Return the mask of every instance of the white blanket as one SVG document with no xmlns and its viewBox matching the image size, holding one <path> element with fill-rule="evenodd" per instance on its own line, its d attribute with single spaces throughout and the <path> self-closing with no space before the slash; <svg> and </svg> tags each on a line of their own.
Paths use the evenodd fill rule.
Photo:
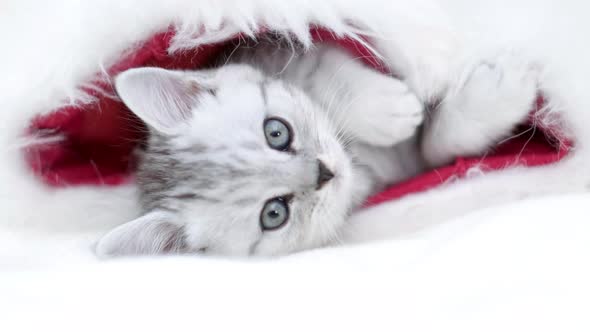
<svg viewBox="0 0 590 332">
<path fill-rule="evenodd" d="M 176 20 L 206 23 L 209 28 L 221 27 L 224 9 L 241 31 L 248 31 L 251 22 L 263 17 L 269 25 L 295 32 L 307 31 L 307 24 L 313 20 L 341 30 L 349 17 L 381 27 L 406 50 L 415 70 L 408 73 L 436 83 L 447 74 L 438 70 L 436 52 L 439 28 L 429 10 L 405 10 L 406 4 L 430 1 L 350 0 L 313 1 L 315 7 L 305 6 L 310 0 L 236 0 L 127 0 L 59 1 L 15 0 L 0 2 L 0 210 L 0 331 L 61 331 L 241 330 L 316 331 L 590 331 L 590 249 L 589 194 L 550 197 L 480 210 L 457 219 L 451 201 L 461 203 L 498 178 L 493 178 L 477 187 L 454 187 L 453 195 L 433 194 L 431 202 L 442 215 L 419 214 L 411 204 L 400 204 L 396 212 L 406 218 L 391 218 L 392 223 L 435 225 L 416 233 L 405 233 L 380 243 L 318 250 L 272 260 L 244 261 L 196 257 L 97 262 L 89 249 L 102 233 L 137 215 L 133 188 L 65 188 L 56 191 L 45 188 L 22 162 L 22 134 L 32 117 L 80 97 L 77 86 L 93 77 L 133 42 L 142 40 Z M 520 45 L 553 61 L 559 75 L 546 88 L 553 92 L 556 107 L 577 114 L 571 124 L 579 138 L 573 167 L 539 171 L 512 183 L 512 187 L 490 189 L 481 206 L 524 197 L 507 189 L 539 185 L 538 194 L 588 191 L 588 170 L 590 107 L 587 88 L 589 50 L 585 37 L 590 26 L 587 3 L 582 0 L 504 0 L 481 2 L 470 0 L 440 0 L 461 31 Z M 428 42 L 413 43 L 415 35 L 399 28 L 422 18 Z M 410 215 L 401 213 L 412 207 Z M 436 225 L 448 217 L 451 221 Z"/>
<path fill-rule="evenodd" d="M 245 261 L 205 258 L 152 258 L 138 261 L 96 262 L 91 258 L 78 257 L 84 264 L 66 264 L 75 257 L 63 258 L 59 267 L 6 270 L 0 275 L 0 331 L 101 331 L 212 330 L 349 331 L 590 331 L 590 224 L 588 216 L 589 194 L 538 199 L 481 211 L 409 237 L 355 247 L 323 249 L 273 260 Z M 64 252 L 76 249 L 63 243 L 53 249 Z"/>
</svg>

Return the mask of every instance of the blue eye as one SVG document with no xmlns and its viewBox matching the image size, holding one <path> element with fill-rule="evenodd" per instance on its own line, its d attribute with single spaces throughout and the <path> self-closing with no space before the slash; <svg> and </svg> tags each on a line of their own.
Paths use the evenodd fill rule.
<svg viewBox="0 0 590 332">
<path fill-rule="evenodd" d="M 274 149 L 281 151 L 286 151 L 290 149 L 292 139 L 292 135 L 291 130 L 289 125 L 286 121 L 276 118 L 268 118 L 264 123 L 264 131 L 265 137 L 269 146 Z"/>
<path fill-rule="evenodd" d="M 286 224 L 289 218 L 289 214 L 288 199 L 283 197 L 279 197 L 267 201 L 263 208 L 261 213 L 260 220 L 262 230 L 273 230 L 277 229 Z"/>
</svg>

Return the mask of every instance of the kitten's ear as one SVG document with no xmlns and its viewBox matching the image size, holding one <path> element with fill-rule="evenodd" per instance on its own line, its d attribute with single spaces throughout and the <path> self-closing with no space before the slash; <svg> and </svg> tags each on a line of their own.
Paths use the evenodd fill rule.
<svg viewBox="0 0 590 332">
<path fill-rule="evenodd" d="M 148 255 L 172 253 L 180 253 L 186 249 L 185 236 L 183 227 L 176 224 L 170 221 L 170 215 L 165 213 L 156 211 L 145 215 L 116 228 L 101 238 L 96 246 L 95 250 L 97 255 L 102 258 L 120 256 Z"/>
<path fill-rule="evenodd" d="M 206 79 L 198 76 L 178 71 L 174 71 L 157 68 L 138 68 L 125 71 L 116 77 L 115 86 L 117 93 L 130 110 L 154 129 L 162 133 L 170 133 L 176 127 L 190 118 L 193 109 L 197 104 L 198 100 L 203 94 L 212 89 Z"/>
</svg>

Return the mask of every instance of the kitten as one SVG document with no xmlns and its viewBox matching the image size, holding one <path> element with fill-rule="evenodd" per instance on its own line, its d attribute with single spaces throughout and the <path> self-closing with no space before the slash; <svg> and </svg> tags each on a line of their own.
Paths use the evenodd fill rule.
<svg viewBox="0 0 590 332">
<path fill-rule="evenodd" d="M 494 66 L 483 64 L 474 67 L 466 79 L 447 95 L 421 134 L 418 129 L 424 122 L 424 106 L 403 81 L 374 71 L 335 46 L 325 45 L 303 55 L 275 45 L 263 44 L 253 49 L 241 48 L 234 53 L 229 63 L 218 68 L 194 71 L 172 71 L 156 68 L 131 69 L 115 78 L 117 92 L 126 105 L 149 126 L 150 135 L 146 150 L 141 159 L 137 175 L 144 215 L 113 230 L 101 239 L 96 248 L 98 256 L 171 253 L 207 253 L 223 255 L 279 255 L 336 242 L 347 218 L 367 197 L 388 185 L 415 175 L 428 167 L 442 164 L 459 155 L 480 153 L 508 134 L 514 126 L 525 118 L 535 97 L 535 78 L 527 64 L 518 62 L 515 57 L 498 58 Z"/>
</svg>

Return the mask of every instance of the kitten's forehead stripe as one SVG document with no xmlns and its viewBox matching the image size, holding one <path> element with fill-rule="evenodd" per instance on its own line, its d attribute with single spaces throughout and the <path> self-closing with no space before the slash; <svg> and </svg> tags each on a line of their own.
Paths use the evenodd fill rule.
<svg viewBox="0 0 590 332">
<path fill-rule="evenodd" d="M 258 150 L 262 147 L 259 144 L 253 141 L 248 141 L 240 144 L 240 148 L 241 147 L 248 150 Z"/>
<path fill-rule="evenodd" d="M 176 151 L 194 154 L 202 154 L 209 151 L 211 149 L 210 148 L 203 144 L 192 144 L 191 146 L 184 148 L 180 148 L 176 149 Z M 219 147 L 222 151 L 226 147 Z"/>
<path fill-rule="evenodd" d="M 256 199 L 252 198 L 240 198 L 233 201 L 232 202 L 233 205 L 240 206 L 250 206 L 256 203 L 257 201 Z"/>
<path fill-rule="evenodd" d="M 211 147 L 203 143 L 193 143 L 188 146 L 184 144 L 178 145 L 172 139 L 159 135 L 153 135 L 151 141 L 151 145 L 143 159 L 143 166 L 138 173 L 138 181 L 144 189 L 141 194 L 144 207 L 148 208 L 163 207 L 176 211 L 190 201 L 217 204 L 225 201 L 237 206 L 244 207 L 256 203 L 256 199 L 247 197 L 235 197 L 236 193 L 243 192 L 249 183 L 256 182 L 260 174 L 259 168 L 252 164 L 250 159 L 233 152 L 231 147 L 222 145 Z M 247 151 L 246 156 L 252 151 L 262 149 L 255 141 L 245 141 L 238 145 Z"/>
<path fill-rule="evenodd" d="M 247 160 L 237 155 L 230 155 L 229 157 L 231 161 L 237 164 L 238 165 L 243 165 L 247 164 Z"/>
<path fill-rule="evenodd" d="M 172 195 L 169 197 L 176 199 L 186 201 L 205 201 L 211 203 L 219 203 L 220 201 L 219 199 L 206 196 L 193 192 L 189 192 L 191 193 L 184 193 Z"/>
</svg>

